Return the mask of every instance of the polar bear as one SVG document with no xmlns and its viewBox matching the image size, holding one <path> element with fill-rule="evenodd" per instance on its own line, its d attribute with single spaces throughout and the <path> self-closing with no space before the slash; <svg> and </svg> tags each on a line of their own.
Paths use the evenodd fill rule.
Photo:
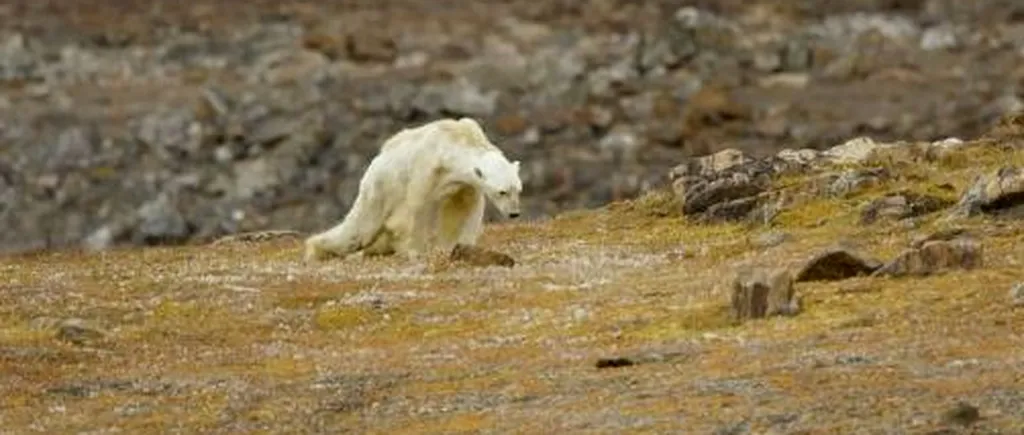
<svg viewBox="0 0 1024 435">
<path fill-rule="evenodd" d="M 522 183 L 519 175 L 520 161 L 509 161 L 500 149 L 491 143 L 476 120 L 463 117 L 442 119 L 402 130 L 385 141 L 363 175 L 355 201 L 342 222 L 305 240 L 305 260 L 323 260 L 333 256 L 345 257 L 360 251 L 365 255 L 404 255 L 412 260 L 435 248 L 450 250 L 457 244 L 475 245 L 482 232 L 485 207 L 488 200 L 508 219 L 520 217 L 520 198 Z"/>
</svg>

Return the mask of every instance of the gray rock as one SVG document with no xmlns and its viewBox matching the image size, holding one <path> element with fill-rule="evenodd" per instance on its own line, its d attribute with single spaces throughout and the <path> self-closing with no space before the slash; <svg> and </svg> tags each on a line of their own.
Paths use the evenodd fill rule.
<svg viewBox="0 0 1024 435">
<path fill-rule="evenodd" d="M 618 161 L 632 162 L 636 161 L 637 152 L 643 145 L 642 139 L 634 132 L 632 128 L 624 125 L 619 125 L 613 128 L 598 143 L 599 148 L 606 158 L 612 158 Z"/>
<path fill-rule="evenodd" d="M 163 155 L 168 159 L 173 159 L 180 155 L 191 155 L 197 153 L 201 146 L 201 127 L 190 111 L 180 110 L 161 110 L 144 116 L 135 123 L 135 135 L 141 141 Z"/>
<path fill-rule="evenodd" d="M 761 72 L 775 72 L 782 68 L 783 62 L 781 55 L 777 50 L 759 50 L 754 53 L 752 61 L 755 69 Z"/>
<path fill-rule="evenodd" d="M 738 28 L 735 23 L 708 11 L 689 6 L 678 9 L 674 14 L 670 30 L 667 36 L 673 52 L 677 57 L 685 59 L 704 51 L 708 51 L 716 53 L 727 53 L 733 49 L 739 36 Z"/>
<path fill-rule="evenodd" d="M 1011 305 L 1015 307 L 1024 307 L 1024 282 L 1019 282 L 1010 287 L 1009 294 L 1008 294 Z"/>
<path fill-rule="evenodd" d="M 582 77 L 587 69 L 586 61 L 581 53 L 575 46 L 578 40 L 576 35 L 563 34 L 564 39 L 537 51 L 528 61 L 527 74 L 524 80 L 530 85 L 536 87 L 542 87 L 556 95 L 561 94 L 568 89 L 571 83 Z"/>
<path fill-rule="evenodd" d="M 24 36 L 19 33 L 15 33 L 0 43 L 0 82 L 19 80 L 35 81 L 43 79 L 36 57 L 29 51 Z"/>
<path fill-rule="evenodd" d="M 468 116 L 479 117 L 488 116 L 494 113 L 497 107 L 499 92 L 495 90 L 489 91 L 482 90 L 463 77 L 442 85 L 429 85 L 421 89 L 419 93 L 414 97 L 411 103 L 414 108 L 426 114 L 435 115 L 447 112 L 456 116 Z"/>
<path fill-rule="evenodd" d="M 174 244 L 185 241 L 191 233 L 192 229 L 188 222 L 169 196 L 163 193 L 159 197 L 144 204 L 138 210 L 138 217 L 139 221 L 133 236 L 133 242 L 142 245 Z"/>
<path fill-rule="evenodd" d="M 95 130 L 86 126 L 73 126 L 61 132 L 53 145 L 49 147 L 52 152 L 51 158 L 47 160 L 45 170 L 58 171 L 88 166 L 91 161 L 95 159 L 98 146 L 101 139 Z"/>
<path fill-rule="evenodd" d="M 639 79 L 639 74 L 635 68 L 633 63 L 630 59 L 625 59 L 608 66 L 600 68 L 586 76 L 587 87 L 589 95 L 595 98 L 611 98 L 616 97 L 620 89 L 626 88 Z"/>
<path fill-rule="evenodd" d="M 958 36 L 954 28 L 951 24 L 945 23 L 925 29 L 921 36 L 920 43 L 921 50 L 929 51 L 946 50 L 958 46 Z"/>
<path fill-rule="evenodd" d="M 803 71 L 809 69 L 812 61 L 811 48 L 809 42 L 804 38 L 798 37 L 787 41 L 783 51 L 782 64 L 783 69 L 787 71 Z"/>
</svg>

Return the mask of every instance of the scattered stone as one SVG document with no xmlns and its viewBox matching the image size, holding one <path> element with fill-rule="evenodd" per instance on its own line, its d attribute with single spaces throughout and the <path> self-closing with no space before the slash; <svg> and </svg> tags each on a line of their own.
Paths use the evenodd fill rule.
<svg viewBox="0 0 1024 435">
<path fill-rule="evenodd" d="M 939 230 L 932 233 L 916 236 L 911 242 L 910 246 L 915 249 L 921 248 L 925 243 L 933 241 L 950 241 L 967 234 L 966 229 L 957 227 Z"/>
<path fill-rule="evenodd" d="M 872 201 L 861 210 L 860 224 L 864 225 L 871 224 L 883 219 L 900 220 L 926 215 L 954 205 L 954 201 L 949 200 L 935 196 L 907 191 L 892 193 Z"/>
<path fill-rule="evenodd" d="M 138 211 L 139 223 L 133 238 L 136 244 L 145 245 L 177 244 L 185 241 L 191 233 L 192 229 L 181 212 L 172 202 L 168 195 L 161 196 L 143 205 Z"/>
<path fill-rule="evenodd" d="M 812 149 L 803 149 L 795 150 L 786 148 L 777 153 L 776 157 L 784 161 L 792 163 L 801 166 L 806 166 L 811 164 L 817 160 L 820 155 L 819 151 Z"/>
<path fill-rule="evenodd" d="M 876 150 L 887 145 L 880 144 L 868 137 L 858 137 L 828 149 L 821 153 L 823 157 L 836 164 L 863 164 L 871 157 Z"/>
<path fill-rule="evenodd" d="M 611 129 L 611 131 L 598 142 L 598 146 L 601 150 L 602 154 L 610 158 L 621 161 L 632 162 L 636 161 L 636 156 L 638 151 L 643 144 L 638 136 L 631 128 L 624 125 L 619 125 Z"/>
<path fill-rule="evenodd" d="M 790 316 L 799 313 L 800 309 L 799 301 L 795 297 L 795 291 L 793 285 L 793 278 L 788 270 L 780 269 L 769 271 L 762 269 L 745 269 L 736 273 L 732 280 L 731 306 L 733 318 L 739 321 L 773 316 Z"/>
<path fill-rule="evenodd" d="M 827 250 L 810 258 L 795 276 L 795 282 L 816 281 L 834 281 L 869 275 L 884 265 L 876 260 L 859 255 L 841 247 L 835 247 Z"/>
<path fill-rule="evenodd" d="M 304 234 L 297 231 L 287 230 L 270 230 L 266 231 L 259 231 L 234 234 L 219 238 L 212 243 L 213 245 L 232 244 L 230 243 L 264 242 L 284 238 L 291 238 L 293 239 L 303 237 Z"/>
<path fill-rule="evenodd" d="M 712 176 L 728 169 L 744 164 L 750 163 L 754 160 L 738 150 L 732 149 L 727 149 L 710 155 L 690 159 L 685 163 L 679 165 L 672 169 L 669 174 L 670 180 L 675 180 L 683 177 L 692 176 Z"/>
<path fill-rule="evenodd" d="M 71 343 L 80 346 L 96 342 L 105 338 L 106 334 L 98 328 L 92 326 L 87 322 L 81 319 L 75 318 L 71 318 L 60 322 L 56 327 L 55 337 L 59 340 Z"/>
<path fill-rule="evenodd" d="M 753 174 L 746 172 L 737 171 L 720 174 L 716 177 L 685 177 L 675 180 L 673 187 L 677 197 L 682 205 L 682 214 L 689 216 L 695 216 L 697 220 L 712 222 L 735 221 L 748 219 L 757 208 L 762 205 L 765 198 L 762 194 L 766 191 L 770 183 L 770 177 L 767 173 Z"/>
<path fill-rule="evenodd" d="M 961 198 L 955 209 L 951 214 L 952 217 L 965 218 L 985 214 L 1001 216 L 1024 217 L 1024 170 L 1017 167 L 1003 167 L 989 174 L 976 178 L 974 183 Z"/>
<path fill-rule="evenodd" d="M 981 417 L 979 409 L 973 405 L 961 401 L 948 410 L 943 415 L 943 419 L 945 423 L 965 426 L 969 426 L 980 420 Z"/>
<path fill-rule="evenodd" d="M 632 366 L 636 363 L 632 360 L 624 357 L 613 357 L 611 358 L 599 358 L 595 364 L 595 367 L 599 369 L 612 368 L 616 368 Z"/>
<path fill-rule="evenodd" d="M 950 270 L 956 269 L 969 270 L 983 266 L 983 246 L 978 242 L 965 238 L 961 238 L 948 241 L 936 240 L 923 243 L 920 248 L 913 248 L 905 250 L 894 259 L 874 272 L 873 276 L 903 277 L 908 276 L 925 276 L 937 274 Z"/>
<path fill-rule="evenodd" d="M 190 112 L 183 110 L 171 110 L 167 111 L 159 111 L 143 116 L 135 125 L 136 137 L 155 151 L 162 154 L 168 159 L 173 159 L 185 155 L 191 155 L 197 153 L 201 145 L 201 138 L 197 133 L 195 120 Z"/>
<path fill-rule="evenodd" d="M 775 231 L 772 231 L 759 234 L 754 241 L 754 245 L 760 248 L 768 248 L 780 245 L 792 239 L 792 235 L 783 232 Z"/>
<path fill-rule="evenodd" d="M 345 50 L 349 58 L 358 62 L 392 62 L 397 56 L 397 48 L 395 42 L 391 38 L 375 33 L 359 32 L 355 32 L 346 36 L 345 43 Z"/>
<path fill-rule="evenodd" d="M 449 259 L 454 262 L 461 262 L 480 267 L 494 266 L 513 267 L 516 261 L 510 256 L 506 254 L 474 246 L 457 244 L 451 252 Z"/>
<path fill-rule="evenodd" d="M 450 114 L 456 116 L 486 117 L 492 115 L 496 110 L 499 93 L 495 91 L 485 91 L 464 77 L 456 79 L 443 84 L 434 84 L 428 85 L 421 89 L 411 102 L 413 108 L 432 117 L 444 114 Z"/>
<path fill-rule="evenodd" d="M 1013 307 L 1024 307 L 1024 282 L 1018 282 L 1011 287 L 1009 291 L 1009 299 Z"/>
<path fill-rule="evenodd" d="M 833 197 L 845 197 L 874 186 L 889 178 L 889 172 L 882 168 L 863 168 L 848 170 L 839 174 L 831 174 L 826 176 L 828 183 L 826 188 L 823 194 Z"/>
</svg>

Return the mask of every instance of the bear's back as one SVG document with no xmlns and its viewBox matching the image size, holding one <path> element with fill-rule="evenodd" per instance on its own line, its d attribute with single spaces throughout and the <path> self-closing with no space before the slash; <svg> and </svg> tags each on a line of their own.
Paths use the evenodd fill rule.
<svg viewBox="0 0 1024 435">
<path fill-rule="evenodd" d="M 381 149 L 388 150 L 423 138 L 429 135 L 438 134 L 448 140 L 434 142 L 429 145 L 437 146 L 456 145 L 471 149 L 484 150 L 491 150 L 498 149 L 490 141 L 477 122 L 471 118 L 464 117 L 457 119 L 441 119 L 415 127 L 404 129 L 394 135 L 382 144 Z"/>
</svg>

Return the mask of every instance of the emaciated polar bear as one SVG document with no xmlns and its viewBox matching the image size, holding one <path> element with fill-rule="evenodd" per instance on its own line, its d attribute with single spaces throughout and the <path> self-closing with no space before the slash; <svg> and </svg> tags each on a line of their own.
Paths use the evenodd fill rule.
<svg viewBox="0 0 1024 435">
<path fill-rule="evenodd" d="M 506 218 L 517 218 L 520 214 L 520 195 L 522 188 L 518 161 L 510 162 L 499 148 L 492 144 L 476 121 L 470 118 L 438 120 L 400 131 L 382 144 L 379 154 L 371 161 L 360 182 L 358 196 L 342 222 L 328 230 L 310 237 L 305 242 L 305 260 L 321 260 L 334 256 L 344 257 L 359 251 L 366 255 L 389 255 L 397 253 L 414 259 L 434 248 L 450 250 L 457 244 L 474 245 L 483 231 L 485 206 L 488 199 Z"/>
</svg>

